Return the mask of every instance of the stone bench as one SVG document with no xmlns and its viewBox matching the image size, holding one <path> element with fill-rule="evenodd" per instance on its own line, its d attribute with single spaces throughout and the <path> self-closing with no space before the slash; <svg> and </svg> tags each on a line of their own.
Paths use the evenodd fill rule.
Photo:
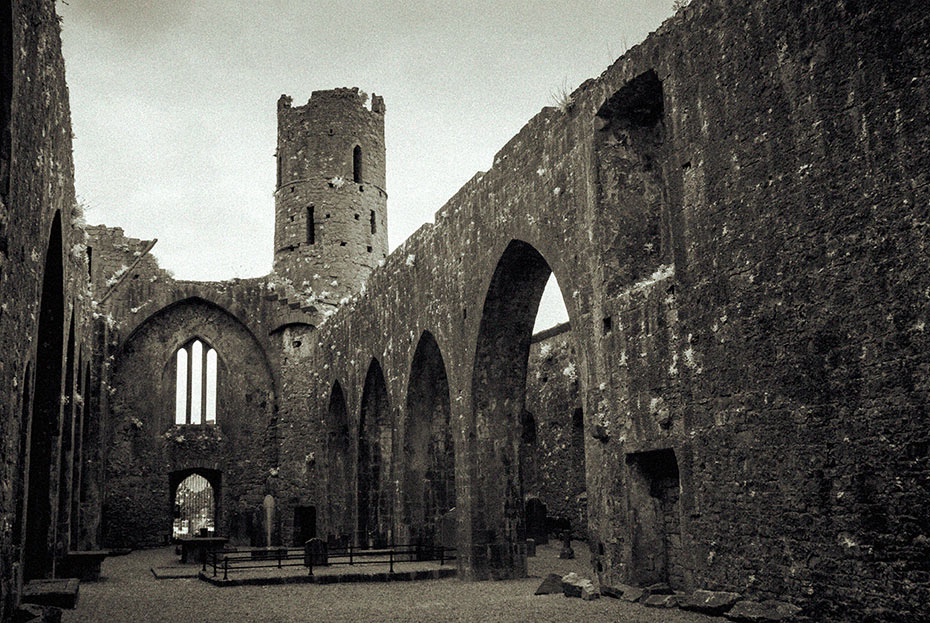
<svg viewBox="0 0 930 623">
<path fill-rule="evenodd" d="M 72 609 L 76 607 L 80 580 L 73 578 L 66 579 L 49 579 L 33 580 L 26 583 L 22 590 L 21 602 L 36 605 Z"/>
<path fill-rule="evenodd" d="M 94 581 L 99 579 L 100 575 L 101 564 L 106 557 L 110 555 L 110 550 L 94 550 L 92 551 L 69 551 L 65 557 L 59 564 L 56 574 L 64 578 L 77 578 L 84 581 Z"/>
</svg>

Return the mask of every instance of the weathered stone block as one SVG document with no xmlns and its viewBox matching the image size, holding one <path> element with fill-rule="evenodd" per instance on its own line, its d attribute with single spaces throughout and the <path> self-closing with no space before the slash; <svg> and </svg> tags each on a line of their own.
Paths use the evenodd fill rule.
<svg viewBox="0 0 930 623">
<path fill-rule="evenodd" d="M 683 596 L 680 601 L 679 607 L 685 610 L 697 611 L 708 614 L 717 615 L 722 614 L 731 608 L 740 598 L 740 594 L 729 592 L 702 590 L 698 590 L 691 594 Z"/>
<path fill-rule="evenodd" d="M 567 597 L 580 597 L 582 588 L 582 578 L 573 572 L 562 577 L 561 582 L 563 594 Z"/>
<path fill-rule="evenodd" d="M 562 583 L 562 578 L 556 574 L 549 574 L 543 581 L 537 589 L 534 594 L 539 595 L 562 593 L 563 592 Z"/>
<path fill-rule="evenodd" d="M 652 595 L 645 599 L 644 605 L 648 607 L 659 608 L 672 608 L 679 605 L 680 597 L 679 595 L 671 594 L 658 594 L 656 595 Z"/>
<path fill-rule="evenodd" d="M 584 580 L 582 584 L 581 599 L 587 601 L 595 600 L 600 598 L 600 592 L 593 584 L 590 580 Z"/>
<path fill-rule="evenodd" d="M 768 600 L 760 602 L 746 600 L 736 602 L 730 610 L 723 615 L 728 619 L 742 623 L 764 623 L 782 621 L 791 621 L 801 612 L 801 608 L 789 603 L 773 600 Z"/>
<path fill-rule="evenodd" d="M 645 590 L 641 588 L 629 586 L 623 586 L 623 590 L 621 598 L 623 601 L 632 602 L 638 602 L 642 600 L 646 594 Z"/>
</svg>

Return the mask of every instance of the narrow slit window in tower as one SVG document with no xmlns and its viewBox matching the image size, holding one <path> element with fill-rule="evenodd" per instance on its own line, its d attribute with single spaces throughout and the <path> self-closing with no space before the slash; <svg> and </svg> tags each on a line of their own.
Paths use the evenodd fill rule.
<svg viewBox="0 0 930 623">
<path fill-rule="evenodd" d="M 315 233 L 314 210 L 314 206 L 312 205 L 307 208 L 307 222 L 306 226 L 307 230 L 307 234 L 306 238 L 307 244 L 311 245 L 315 244 Z"/>
<path fill-rule="evenodd" d="M 371 209 L 370 214 L 370 230 L 372 235 L 377 234 L 377 228 L 375 211 Z"/>
<path fill-rule="evenodd" d="M 359 145 L 355 145 L 353 152 L 353 181 L 357 183 L 362 183 L 362 151 Z"/>
</svg>

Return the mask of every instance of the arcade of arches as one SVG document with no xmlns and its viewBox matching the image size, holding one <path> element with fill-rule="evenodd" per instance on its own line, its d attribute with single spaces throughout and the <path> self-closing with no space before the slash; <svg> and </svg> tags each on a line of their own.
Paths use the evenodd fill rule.
<svg viewBox="0 0 930 623">
<path fill-rule="evenodd" d="M 53 1 L 2 3 L 0 134 L 0 437 L 6 440 L 0 476 L 0 619 L 13 612 L 25 581 L 62 574 L 74 550 L 161 545 L 184 534 L 219 534 L 241 547 L 300 543 L 310 537 L 365 546 L 404 542 L 453 545 L 461 579 L 513 578 L 526 574 L 526 538 L 541 540 L 565 530 L 587 541 L 593 574 L 602 587 L 665 582 L 681 592 L 709 588 L 799 604 L 812 619 L 834 623 L 890 612 L 898 620 L 918 620 L 930 596 L 926 572 L 928 525 L 913 509 L 926 508 L 930 349 L 926 206 L 928 81 L 919 78 L 930 63 L 923 3 L 897 2 L 895 16 L 858 3 L 812 0 L 806 3 L 694 1 L 595 79 L 580 85 L 567 109 L 545 108 L 496 154 L 492 168 L 475 175 L 435 215 L 378 266 L 374 257 L 386 244 L 382 97 L 366 109 L 356 88 L 319 91 L 305 108 L 280 100 L 278 118 L 306 129 L 332 128 L 333 153 L 287 144 L 286 179 L 311 166 L 328 168 L 277 188 L 280 244 L 271 275 L 220 282 L 177 281 L 150 254 L 155 241 L 132 238 L 118 227 L 84 226 L 74 193 L 68 101 Z M 554 273 L 570 323 L 533 336 L 539 298 Z M 333 270 L 319 281 L 338 285 L 339 297 L 299 291 L 287 276 L 305 273 L 307 259 Z"/>
</svg>

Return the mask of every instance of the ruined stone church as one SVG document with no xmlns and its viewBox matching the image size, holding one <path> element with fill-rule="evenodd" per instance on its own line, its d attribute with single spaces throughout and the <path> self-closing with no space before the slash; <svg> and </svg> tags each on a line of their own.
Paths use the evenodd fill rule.
<svg viewBox="0 0 930 623">
<path fill-rule="evenodd" d="M 545 108 L 406 242 L 388 254 L 383 98 L 347 88 L 315 91 L 304 105 L 279 98 L 273 272 L 265 277 L 217 282 L 176 281 L 151 256 L 154 241 L 134 239 L 118 227 L 84 226 L 75 200 L 68 93 L 53 1 L 2 1 L 0 146 L 0 615 L 7 620 L 28 581 L 63 575 L 76 552 L 155 546 L 197 529 L 243 545 L 300 544 L 312 537 L 357 545 L 426 542 L 456 547 L 459 577 L 470 581 L 526 575 L 526 538 L 539 528 L 537 506 L 587 542 L 600 587 L 666 582 L 676 590 L 712 589 L 792 602 L 819 621 L 917 621 L 930 602 L 930 81 L 930 26 L 923 1 L 868 3 L 851 0 L 696 0 L 596 77 L 577 87 L 566 106 Z M 553 272 L 561 287 L 570 323 L 535 337 L 532 328 L 542 290 Z M 200 517 L 184 514 L 195 497 L 209 510 Z"/>
</svg>

